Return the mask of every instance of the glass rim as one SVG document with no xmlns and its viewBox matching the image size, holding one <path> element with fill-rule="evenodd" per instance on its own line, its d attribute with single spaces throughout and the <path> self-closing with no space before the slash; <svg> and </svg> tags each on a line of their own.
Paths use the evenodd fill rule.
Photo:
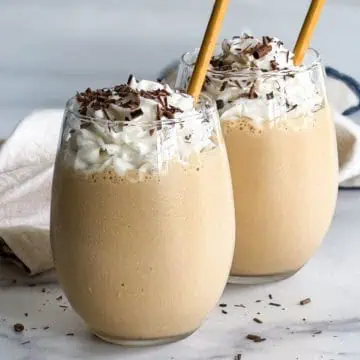
<svg viewBox="0 0 360 360">
<path fill-rule="evenodd" d="M 143 126 L 154 127 L 160 125 L 172 125 L 179 124 L 183 123 L 189 119 L 195 119 L 204 120 L 208 115 L 217 114 L 217 110 L 216 103 L 211 97 L 205 94 L 200 94 L 198 103 L 196 104 L 201 106 L 194 108 L 197 110 L 196 114 L 187 115 L 176 117 L 172 119 L 166 119 L 147 121 L 146 120 L 140 121 L 135 119 L 131 121 L 127 120 L 116 120 L 104 119 L 92 116 L 84 115 L 81 114 L 77 111 L 72 109 L 72 106 L 76 100 L 76 95 L 67 100 L 65 106 L 65 111 L 64 116 L 69 113 L 78 119 L 86 122 L 90 122 L 108 125 L 123 125 L 128 127 L 131 126 Z"/>
<path fill-rule="evenodd" d="M 207 72 L 216 75 L 221 75 L 227 77 L 232 77 L 230 76 L 239 77 L 269 77 L 282 76 L 290 74 L 300 74 L 312 71 L 318 67 L 322 65 L 322 59 L 320 55 L 319 51 L 314 48 L 308 48 L 304 55 L 311 53 L 315 54 L 315 59 L 311 61 L 311 63 L 302 66 L 296 69 L 271 70 L 264 72 L 258 69 L 253 69 L 249 68 L 244 71 L 233 71 L 229 70 L 227 71 L 211 70 L 209 68 Z M 196 61 L 190 63 L 186 60 L 186 56 L 198 54 L 200 47 L 195 49 L 184 53 L 181 57 L 181 64 L 182 64 L 188 67 L 194 67 Z M 217 46 L 222 45 L 218 43 Z"/>
</svg>

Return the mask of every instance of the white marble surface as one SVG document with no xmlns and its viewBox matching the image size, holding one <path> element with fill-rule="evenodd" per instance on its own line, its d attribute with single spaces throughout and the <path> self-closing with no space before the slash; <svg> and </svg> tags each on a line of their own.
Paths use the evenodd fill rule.
<svg viewBox="0 0 360 360">
<path fill-rule="evenodd" d="M 336 213 L 332 227 L 323 245 L 314 258 L 294 277 L 285 281 L 265 286 L 250 287 L 228 286 L 220 302 L 226 303 L 228 314 L 223 314 L 220 307 L 216 308 L 206 321 L 201 329 L 186 340 L 167 346 L 138 349 L 122 348 L 104 343 L 89 334 L 82 322 L 70 308 L 63 308 L 59 305 L 67 305 L 66 300 L 55 300 L 62 293 L 57 285 L 47 285 L 42 293 L 43 285 L 32 287 L 13 286 L 0 288 L 0 360 L 71 360 L 75 359 L 98 360 L 113 360 L 117 359 L 132 360 L 152 359 L 157 360 L 211 360 L 232 360 L 236 354 L 242 353 L 242 360 L 360 360 L 360 261 L 360 191 L 347 191 L 340 194 Z M 254 343 L 244 338 L 249 333 L 258 334 L 268 339 L 261 343 Z M 13 331 L 13 323 L 22 322 L 27 330 L 20 334 Z M 269 306 L 268 294 L 272 294 L 274 302 L 281 303 L 281 307 Z M 305 306 L 300 306 L 298 301 L 311 296 L 312 302 Z M 253 321 L 254 316 L 261 319 L 264 324 L 258 324 Z M 236 304 L 244 304 L 247 308 L 235 307 Z M 66 336 L 70 331 L 75 336 Z"/>
<path fill-rule="evenodd" d="M 104 86 L 120 82 L 127 78 L 128 72 L 133 72 L 140 77 L 155 78 L 162 67 L 182 53 L 199 45 L 212 4 L 210 0 L 151 0 L 122 1 L 114 0 L 99 1 L 95 0 L 0 0 L 0 41 L 1 45 L 0 68 L 0 138 L 8 136 L 17 122 L 35 108 L 63 107 L 64 103 L 76 90 L 91 86 Z M 294 43 L 310 0 L 289 1 L 285 0 L 232 0 L 226 17 L 221 36 L 231 36 L 248 27 L 258 34 L 276 35 L 290 45 Z M 327 0 L 321 19 L 311 44 L 320 50 L 327 63 L 360 79 L 360 67 L 357 60 L 360 54 L 356 36 L 359 26 L 360 0 Z"/>
</svg>

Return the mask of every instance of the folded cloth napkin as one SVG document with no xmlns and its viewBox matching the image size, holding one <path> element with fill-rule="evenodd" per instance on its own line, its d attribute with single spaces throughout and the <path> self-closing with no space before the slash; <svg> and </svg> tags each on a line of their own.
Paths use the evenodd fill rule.
<svg viewBox="0 0 360 360">
<path fill-rule="evenodd" d="M 0 260 L 0 283 L 17 280 L 19 275 L 19 267 L 25 271 L 21 273 L 33 276 L 45 272 L 40 278 L 41 282 L 55 279 L 53 274 L 46 271 L 53 268 L 49 237 L 49 222 L 52 173 L 63 114 L 63 110 L 43 110 L 35 112 L 21 121 L 9 139 L 4 142 L 0 148 Z M 353 86 L 357 82 L 349 82 L 349 78 L 344 80 L 343 75 L 337 72 L 328 72 L 327 84 L 330 102 L 334 112 L 339 148 L 340 175 L 339 180 L 344 187 L 360 186 L 360 167 L 360 127 L 345 114 L 352 114 L 356 111 L 359 104 L 358 89 Z M 174 80 L 174 68 L 165 73 L 165 80 L 173 84 Z M 16 274 L 4 264 L 13 263 L 17 269 Z"/>
</svg>

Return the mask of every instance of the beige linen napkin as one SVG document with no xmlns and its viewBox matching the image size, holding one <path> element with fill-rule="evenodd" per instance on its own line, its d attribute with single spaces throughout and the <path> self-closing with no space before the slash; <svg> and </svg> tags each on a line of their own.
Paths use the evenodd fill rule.
<svg viewBox="0 0 360 360">
<path fill-rule="evenodd" d="M 7 141 L 0 147 L 0 285 L 14 280 L 43 282 L 54 280 L 54 274 L 47 271 L 53 268 L 53 260 L 51 254 L 49 236 L 49 216 L 52 174 L 63 112 L 59 110 L 43 110 L 32 114 L 21 122 Z M 353 105 L 358 101 L 355 95 L 342 83 L 329 79 L 328 84 L 329 99 L 334 111 L 334 117 L 336 125 L 339 148 L 340 174 L 339 181 L 347 186 L 360 185 L 360 180 L 356 180 L 356 176 L 360 176 L 360 127 L 350 119 L 340 114 L 345 109 Z M 173 69 L 168 75 L 169 80 L 174 79 Z M 41 273 L 30 281 L 28 275 L 34 276 Z"/>
</svg>

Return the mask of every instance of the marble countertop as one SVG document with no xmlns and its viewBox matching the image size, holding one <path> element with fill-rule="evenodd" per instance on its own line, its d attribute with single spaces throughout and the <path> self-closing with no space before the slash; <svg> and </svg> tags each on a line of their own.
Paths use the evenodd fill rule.
<svg viewBox="0 0 360 360">
<path fill-rule="evenodd" d="M 132 360 L 152 359 L 156 360 L 235 359 L 236 354 L 242 354 L 241 360 L 360 360 L 360 261 L 360 191 L 341 191 L 334 221 L 323 245 L 316 255 L 297 275 L 285 281 L 263 286 L 228 286 L 220 302 L 226 304 L 226 308 L 218 306 L 207 319 L 201 329 L 190 337 L 180 342 L 166 346 L 136 349 L 124 348 L 104 343 L 90 334 L 80 319 L 69 307 L 58 285 L 21 286 L 15 285 L 0 288 L 0 360 L 69 360 L 76 359 L 99 360 L 113 360 L 117 359 Z M 250 333 L 266 338 L 265 342 L 255 343 L 245 338 Z M 26 329 L 20 333 L 15 333 L 12 326 L 16 323 L 23 323 Z M 298 301 L 311 297 L 311 303 L 301 306 Z M 269 302 L 278 303 L 282 306 L 270 306 Z M 255 323 L 254 318 L 260 319 L 263 323 Z"/>
</svg>

